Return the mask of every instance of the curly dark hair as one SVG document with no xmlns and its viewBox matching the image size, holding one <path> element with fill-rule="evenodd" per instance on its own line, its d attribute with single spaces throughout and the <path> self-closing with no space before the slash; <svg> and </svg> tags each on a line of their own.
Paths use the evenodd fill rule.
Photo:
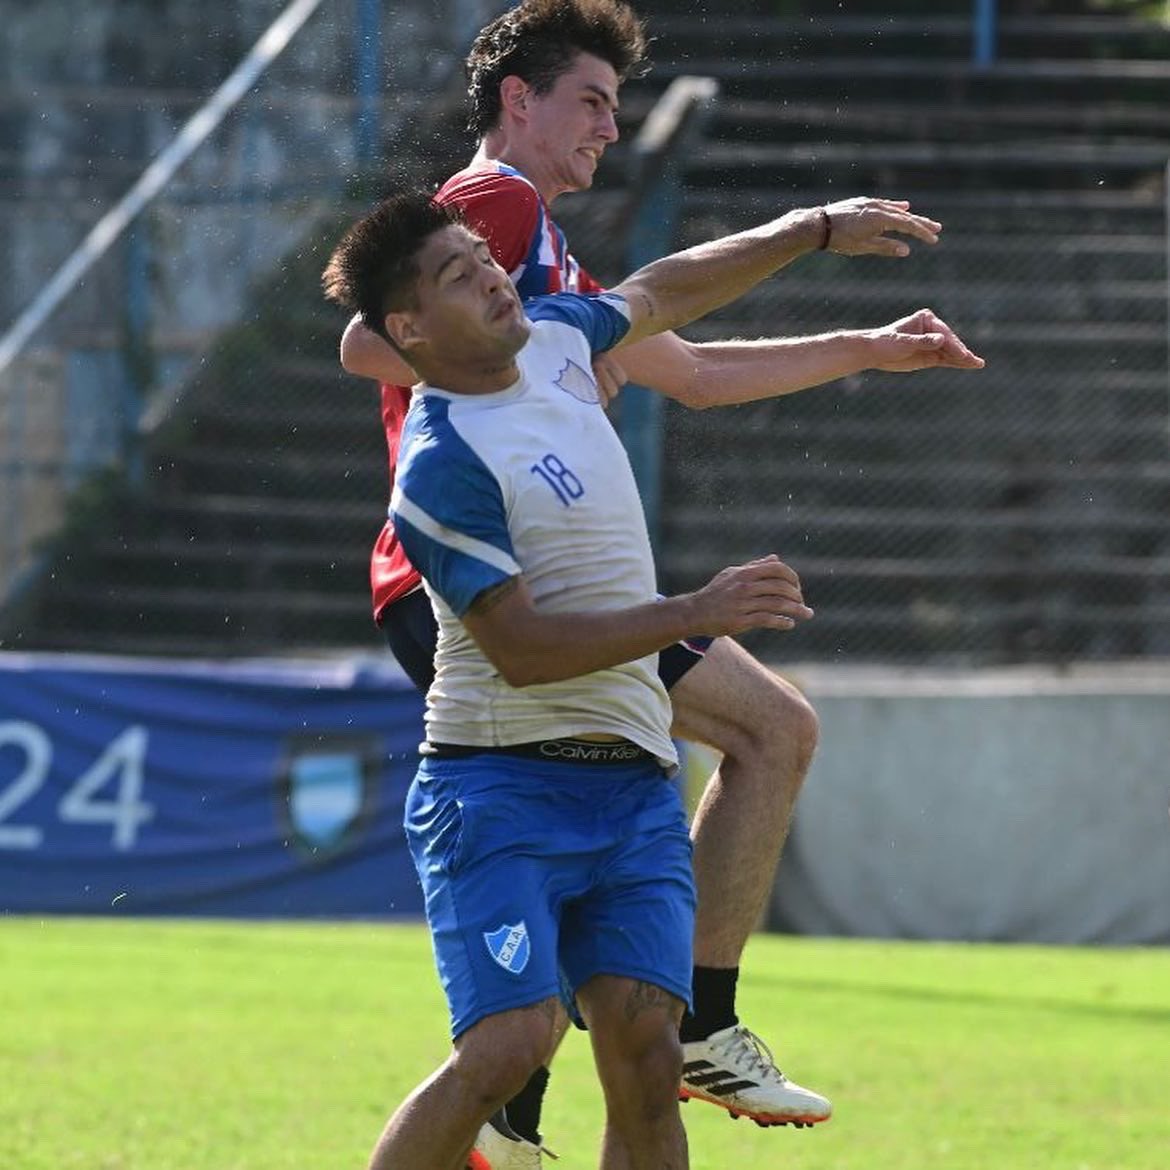
<svg viewBox="0 0 1170 1170">
<path fill-rule="evenodd" d="M 648 46 L 643 23 L 623 0 L 523 0 L 481 29 L 464 63 L 468 84 L 468 129 L 479 139 L 496 125 L 500 115 L 500 85 L 505 76 L 517 75 L 527 82 L 538 94 L 547 93 L 582 52 L 609 62 L 622 82 L 642 66 Z"/>
<path fill-rule="evenodd" d="M 360 312 L 365 326 L 392 343 L 383 325 L 387 312 L 417 307 L 418 254 L 430 236 L 447 227 L 465 222 L 457 207 L 437 204 L 426 191 L 414 190 L 399 193 L 379 202 L 372 211 L 349 228 L 335 248 L 323 272 L 322 285 L 326 298 L 353 312 Z"/>
</svg>

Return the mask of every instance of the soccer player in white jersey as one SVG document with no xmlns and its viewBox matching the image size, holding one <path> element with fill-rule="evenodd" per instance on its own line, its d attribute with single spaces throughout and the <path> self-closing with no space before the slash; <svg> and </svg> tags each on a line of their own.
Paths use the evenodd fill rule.
<svg viewBox="0 0 1170 1170">
<path fill-rule="evenodd" d="M 658 599 L 650 547 L 629 462 L 601 411 L 592 355 L 690 321 L 743 293 L 783 264 L 782 233 L 775 222 L 653 262 L 607 294 L 520 299 L 485 242 L 421 192 L 387 200 L 345 234 L 324 274 L 327 295 L 357 312 L 395 346 L 422 378 L 408 416 L 392 508 L 397 528 L 434 604 L 440 628 L 435 680 L 428 694 L 424 756 L 406 803 L 407 834 L 423 888 L 439 974 L 449 1001 L 454 1041 L 452 1055 L 392 1114 L 371 1156 L 370 1170 L 454 1170 L 464 1164 L 480 1125 L 528 1079 L 549 1049 L 559 993 L 570 993 L 588 1026 L 607 1105 L 602 1170 L 635 1170 L 688 1165 L 677 1095 L 682 1060 L 677 1025 L 689 997 L 694 897 L 687 829 L 679 795 L 664 779 L 676 765 L 669 703 L 655 668 L 657 651 L 688 635 L 734 635 L 752 628 L 787 630 L 809 617 L 796 573 L 772 555 L 724 570 L 694 594 Z M 982 365 L 944 324 L 925 309 L 913 319 L 933 325 L 921 332 L 888 332 L 889 369 Z"/>
<path fill-rule="evenodd" d="M 812 706 L 792 683 L 766 668 L 732 638 L 680 642 L 659 654 L 658 671 L 671 699 L 676 737 L 710 745 L 719 758 L 692 819 L 693 864 L 698 892 L 691 1005 L 679 1028 L 685 1051 L 681 1093 L 767 1125 L 818 1123 L 832 1114 L 829 1098 L 785 1076 L 736 1008 L 739 968 L 746 944 L 767 902 L 794 806 L 817 745 L 818 721 Z M 552 214 L 561 195 L 589 188 L 603 154 L 618 138 L 616 118 L 623 80 L 640 70 L 647 45 L 641 19 L 622 0 L 521 0 L 482 28 L 466 60 L 469 127 L 480 141 L 471 163 L 444 182 L 435 199 L 457 205 L 526 298 L 558 291 L 603 291 L 576 258 Z M 599 383 L 608 394 L 628 375 L 692 409 L 791 394 L 865 367 L 868 356 L 855 335 L 698 342 L 664 332 L 598 361 Z M 891 199 L 858 198 L 790 211 L 785 218 L 789 260 L 824 248 L 842 256 L 906 256 L 910 241 L 932 246 L 942 225 Z M 432 681 L 437 628 L 417 570 L 410 564 L 392 521 L 386 521 L 369 563 L 376 620 L 396 658 L 424 695 Z M 397 353 L 358 317 L 347 328 L 340 352 L 347 371 L 379 380 L 391 483 L 414 378 Z M 485 1128 L 470 1170 L 539 1170 L 541 1103 L 550 1073 L 543 1067 Z"/>
</svg>

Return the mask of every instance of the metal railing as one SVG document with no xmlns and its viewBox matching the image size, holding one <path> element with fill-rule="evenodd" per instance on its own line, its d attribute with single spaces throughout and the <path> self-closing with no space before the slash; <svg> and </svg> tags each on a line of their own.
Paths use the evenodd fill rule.
<svg viewBox="0 0 1170 1170">
<path fill-rule="evenodd" d="M 418 122 L 417 112 L 456 75 L 465 40 L 500 5 L 479 0 L 447 0 L 438 7 L 419 4 L 389 11 L 381 0 L 291 0 L 206 101 L 182 92 L 120 91 L 115 83 L 99 95 L 98 106 L 113 113 L 99 129 L 117 140 L 136 117 L 148 143 L 172 121 L 176 128 L 136 179 L 94 223 L 91 213 L 96 191 L 134 164 L 131 155 L 110 156 L 95 182 L 73 186 L 77 196 L 7 205 L 14 237 L 33 262 L 23 266 L 24 284 L 7 289 L 11 324 L 0 330 L 0 604 L 10 603 L 44 560 L 38 550 L 63 521 L 71 494 L 91 475 L 113 465 L 134 481 L 144 432 L 171 415 L 219 331 L 246 312 L 249 293 L 349 190 L 379 168 L 384 141 Z M 382 30 L 396 27 L 408 21 L 412 32 L 412 54 L 393 54 Z M 86 118 L 63 87 L 58 119 Z M 311 53 L 285 51 L 308 35 L 314 39 Z M 56 177 L 30 171 L 30 189 Z M 93 416 L 103 421 L 80 429 L 76 420 Z M 55 271 L 45 257 L 65 255 Z"/>
<path fill-rule="evenodd" d="M 29 307 L 0 339 L 0 375 L 4 372 L 37 331 L 100 258 L 108 251 L 150 201 L 155 198 L 192 154 L 209 137 L 320 6 L 323 0 L 294 0 L 273 23 L 242 62 L 156 158 L 118 204 L 100 219 Z"/>
</svg>

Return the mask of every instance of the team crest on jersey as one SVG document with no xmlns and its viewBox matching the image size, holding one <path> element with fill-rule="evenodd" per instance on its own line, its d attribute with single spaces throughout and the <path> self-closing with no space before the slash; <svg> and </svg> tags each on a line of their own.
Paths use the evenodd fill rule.
<svg viewBox="0 0 1170 1170">
<path fill-rule="evenodd" d="M 530 959 L 531 947 L 525 921 L 514 925 L 505 924 L 493 932 L 484 932 L 483 936 L 490 955 L 501 967 L 513 974 L 521 974 Z"/>
<path fill-rule="evenodd" d="M 556 377 L 555 384 L 577 400 L 589 404 L 597 404 L 600 400 L 597 386 L 593 374 L 568 358 L 564 367 Z"/>
</svg>

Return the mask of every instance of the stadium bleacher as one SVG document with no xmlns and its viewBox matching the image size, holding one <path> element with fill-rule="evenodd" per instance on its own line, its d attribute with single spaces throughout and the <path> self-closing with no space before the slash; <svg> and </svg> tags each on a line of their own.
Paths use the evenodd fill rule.
<svg viewBox="0 0 1170 1170">
<path fill-rule="evenodd" d="M 1170 652 L 1170 462 L 1168 458 L 1165 167 L 1170 151 L 1170 30 L 1139 17 L 1003 6 L 995 64 L 972 64 L 970 5 L 904 3 L 898 16 L 861 3 L 825 19 L 808 6 L 705 2 L 686 11 L 656 0 L 641 7 L 652 22 L 654 70 L 623 95 L 624 140 L 608 156 L 595 193 L 556 206 L 577 253 L 596 274 L 612 281 L 625 271 L 624 180 L 630 134 L 673 76 L 714 75 L 722 91 L 703 143 L 686 157 L 681 245 L 754 223 L 771 212 L 862 194 L 904 197 L 946 225 L 942 244 L 899 262 L 812 257 L 687 333 L 697 338 L 786 334 L 878 325 L 930 303 L 989 361 L 982 374 L 863 375 L 787 399 L 713 412 L 666 411 L 662 587 L 689 589 L 726 562 L 775 549 L 800 570 L 818 619 L 802 630 L 796 655 L 812 660 L 1020 661 L 1127 657 Z M 33 597 L 0 624 L 7 645 L 193 655 L 372 646 L 365 564 L 383 515 L 387 478 L 375 394 L 337 369 L 338 316 L 319 301 L 317 277 L 328 247 L 357 204 L 341 199 L 307 242 L 280 264 L 187 387 L 180 408 L 147 433 L 141 487 L 113 476 L 74 513 L 68 539 Z M 470 153 L 451 108 L 440 107 L 425 133 L 394 145 L 395 162 L 447 171 Z"/>
</svg>

